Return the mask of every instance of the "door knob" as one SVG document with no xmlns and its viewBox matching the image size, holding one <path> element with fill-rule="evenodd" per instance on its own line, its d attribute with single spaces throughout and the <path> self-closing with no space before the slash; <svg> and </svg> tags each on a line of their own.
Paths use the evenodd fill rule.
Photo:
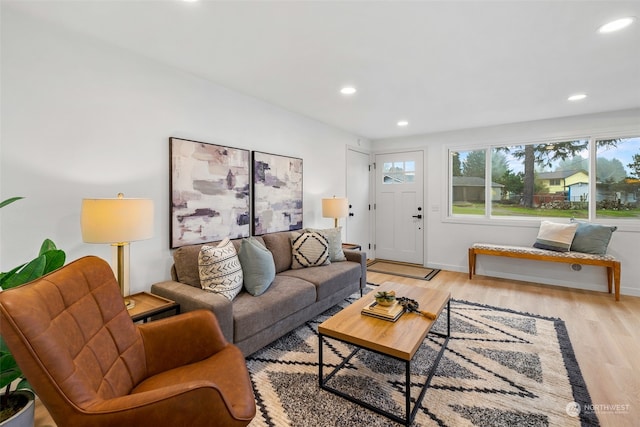
<svg viewBox="0 0 640 427">
<path fill-rule="evenodd" d="M 354 215 L 354 214 L 350 212 L 348 215 L 350 216 L 348 217 L 353 217 Z"/>
<path fill-rule="evenodd" d="M 421 219 L 422 217 L 422 215 L 420 214 L 416 215 L 411 216 L 414 218 Z"/>
</svg>

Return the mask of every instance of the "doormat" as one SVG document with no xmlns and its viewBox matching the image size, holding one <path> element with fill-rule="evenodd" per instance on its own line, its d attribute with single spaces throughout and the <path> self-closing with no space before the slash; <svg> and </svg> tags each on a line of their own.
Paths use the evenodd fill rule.
<svg viewBox="0 0 640 427">
<path fill-rule="evenodd" d="M 557 426 L 576 427 L 599 426 L 599 421 L 595 412 L 588 409 L 593 406 L 564 323 L 561 319 L 546 317 L 463 301 L 451 300 L 451 337 L 412 426 L 437 427 L 469 425 L 488 427 L 528 426 L 532 427 Z M 386 418 L 318 387 L 318 324 L 325 320 L 359 297 L 358 293 L 248 357 L 247 362 L 257 402 L 257 413 L 249 427 L 323 427 L 330 426 L 353 427 L 384 427 L 399 425 Z M 366 350 L 361 350 L 335 380 L 341 381 L 348 390 L 359 398 L 391 412 L 404 412 L 404 363 Z M 411 363 L 412 398 L 416 396 L 443 338 L 428 335 Z M 324 344 L 324 363 L 333 366 L 351 352 L 352 347 L 329 338 Z M 433 328 L 439 331 L 446 329 L 446 316 L 441 316 Z"/>
<path fill-rule="evenodd" d="M 437 269 L 426 268 L 418 265 L 380 260 L 375 260 L 367 266 L 367 272 L 378 273 L 389 275 L 411 278 L 422 280 L 429 281 L 441 271 Z M 378 285 L 385 281 L 389 281 L 388 277 L 383 278 L 371 277 L 367 277 L 368 284 Z"/>
</svg>

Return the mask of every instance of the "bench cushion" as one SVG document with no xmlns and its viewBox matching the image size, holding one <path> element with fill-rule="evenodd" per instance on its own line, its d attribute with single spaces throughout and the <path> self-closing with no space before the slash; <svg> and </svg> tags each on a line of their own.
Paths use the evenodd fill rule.
<svg viewBox="0 0 640 427">
<path fill-rule="evenodd" d="M 568 252 L 559 252 L 535 248 L 533 247 L 519 246 L 501 245 L 485 243 L 476 243 L 472 245 L 472 249 L 480 249 L 484 250 L 508 252 L 522 254 L 551 256 L 561 258 L 569 258 L 578 260 L 582 259 L 601 260 L 615 260 L 615 257 L 608 255 L 589 254 L 585 253 L 572 251 Z"/>
</svg>

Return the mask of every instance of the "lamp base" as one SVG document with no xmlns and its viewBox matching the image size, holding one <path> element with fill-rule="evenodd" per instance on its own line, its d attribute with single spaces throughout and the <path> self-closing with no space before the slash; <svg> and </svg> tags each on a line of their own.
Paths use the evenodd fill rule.
<svg viewBox="0 0 640 427">
<path fill-rule="evenodd" d="M 134 300 L 127 298 L 125 298 L 124 301 L 125 305 L 127 309 L 128 310 L 129 310 L 135 307 L 136 304 Z"/>
</svg>

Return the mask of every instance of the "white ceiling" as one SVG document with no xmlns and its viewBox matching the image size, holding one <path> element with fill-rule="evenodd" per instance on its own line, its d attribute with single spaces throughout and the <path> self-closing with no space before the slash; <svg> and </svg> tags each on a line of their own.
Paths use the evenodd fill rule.
<svg viewBox="0 0 640 427">
<path fill-rule="evenodd" d="M 184 70 L 227 87 L 373 140 L 384 138 L 640 107 L 640 5 L 640 1 L 327 1 L 204 1 L 189 3 L 178 0 L 3 1 L 2 5 Z M 631 15 L 639 18 L 630 28 L 608 35 L 597 34 L 597 27 L 613 19 Z M 344 84 L 353 84 L 359 91 L 349 99 L 337 91 Z M 585 91 L 589 98 L 580 102 L 567 102 L 568 95 Z M 400 118 L 411 122 L 405 129 L 395 126 Z"/>
</svg>

